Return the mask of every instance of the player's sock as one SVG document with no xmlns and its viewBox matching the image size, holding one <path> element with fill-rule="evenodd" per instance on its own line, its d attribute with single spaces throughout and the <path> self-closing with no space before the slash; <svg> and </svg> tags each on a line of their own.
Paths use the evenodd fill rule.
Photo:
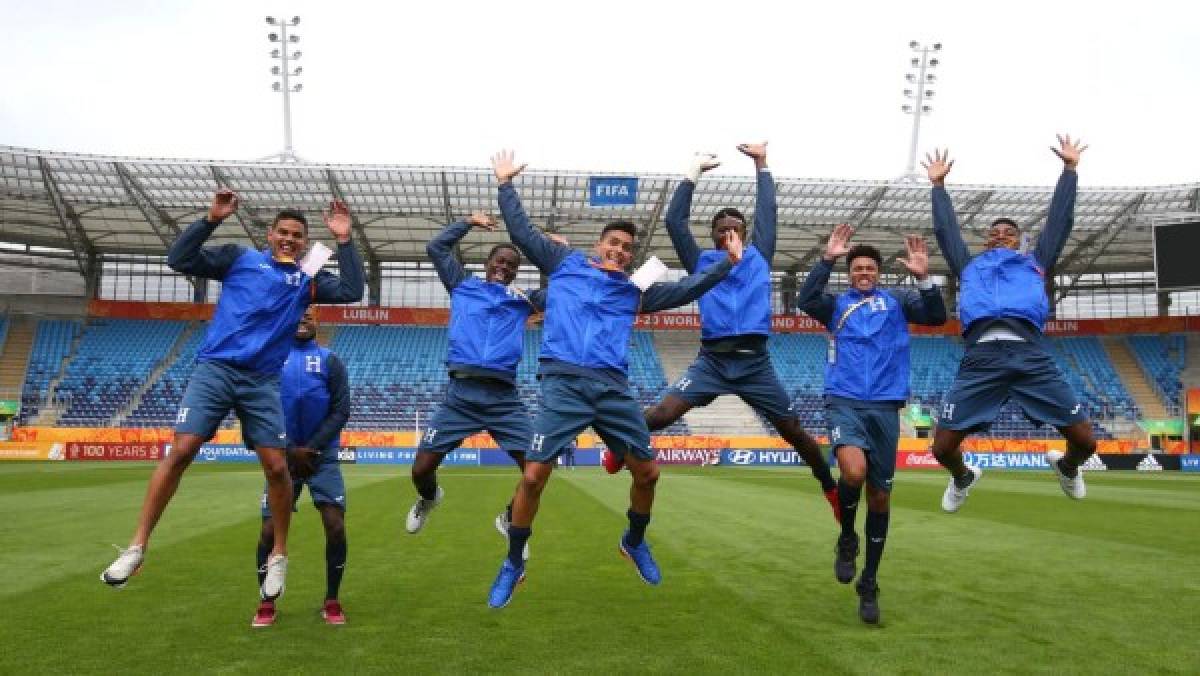
<svg viewBox="0 0 1200 676">
<path fill-rule="evenodd" d="M 523 550 L 526 543 L 531 536 L 531 527 L 518 527 L 514 525 L 509 525 L 509 547 L 508 558 L 511 564 L 516 568 L 520 568 L 524 565 Z"/>
<path fill-rule="evenodd" d="M 326 551 L 327 589 L 326 600 L 337 599 L 342 578 L 347 558 L 347 540 L 343 537 L 327 540 Z"/>
<path fill-rule="evenodd" d="M 814 478 L 818 480 L 822 487 L 822 491 L 827 491 L 838 486 L 833 478 L 828 464 L 823 461 L 818 465 L 812 465 L 811 470 Z"/>
<path fill-rule="evenodd" d="M 417 491 L 421 498 L 431 501 L 436 499 L 437 489 L 438 488 L 437 481 L 436 472 L 432 472 L 427 475 L 421 476 L 414 479 Z"/>
<path fill-rule="evenodd" d="M 269 555 L 273 547 L 273 542 L 267 542 L 265 543 L 260 540 L 257 547 L 256 556 L 257 565 L 256 568 L 259 585 L 260 589 L 266 577 L 266 563 Z"/>
<path fill-rule="evenodd" d="M 953 480 L 956 487 L 960 490 L 967 488 L 972 483 L 974 476 L 969 470 L 965 469 L 963 475 L 959 476 L 954 476 Z"/>
<path fill-rule="evenodd" d="M 511 523 L 512 517 L 512 500 L 506 506 L 505 514 L 505 518 L 506 522 Z"/>
<path fill-rule="evenodd" d="M 839 480 L 837 484 L 838 498 L 840 504 L 842 533 L 847 536 L 853 534 L 855 523 L 857 507 L 861 498 L 862 486 L 853 487 L 844 481 Z"/>
<path fill-rule="evenodd" d="M 631 509 L 627 511 L 627 515 L 629 522 L 629 528 L 625 540 L 627 546 L 632 547 L 639 547 L 642 543 L 645 535 L 645 531 L 651 519 L 651 515 L 638 513 Z"/>
<path fill-rule="evenodd" d="M 890 511 L 876 512 L 868 509 L 865 524 L 866 548 L 865 562 L 861 575 L 862 579 L 874 581 L 884 549 L 889 523 Z"/>
</svg>

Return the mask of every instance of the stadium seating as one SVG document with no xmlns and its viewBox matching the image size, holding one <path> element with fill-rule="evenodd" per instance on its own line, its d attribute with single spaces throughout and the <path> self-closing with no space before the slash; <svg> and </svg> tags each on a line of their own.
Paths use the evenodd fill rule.
<svg viewBox="0 0 1200 676">
<path fill-rule="evenodd" d="M 1181 334 L 1169 334 L 1165 335 L 1139 335 L 1126 337 L 1126 341 L 1142 369 L 1147 379 L 1157 392 L 1172 416 L 1179 416 L 1181 411 L 1181 396 L 1182 388 L 1180 375 L 1186 364 L 1186 337 Z"/>
<path fill-rule="evenodd" d="M 175 359 L 143 395 L 135 408 L 120 425 L 124 427 L 149 427 L 172 426 L 175 421 L 179 404 L 188 379 L 194 367 L 195 355 L 204 337 L 204 326 L 199 326 L 192 331 L 183 342 Z"/>
<path fill-rule="evenodd" d="M 58 420 L 59 426 L 107 426 L 118 410 L 129 404 L 132 397 L 147 379 L 187 326 L 185 322 L 112 319 L 95 319 L 84 326 L 78 347 L 56 389 L 56 395 L 68 404 Z"/>
<path fill-rule="evenodd" d="M 26 376 L 21 397 L 21 412 L 17 419 L 19 424 L 29 424 L 38 414 L 46 398 L 50 382 L 60 371 L 80 330 L 80 322 L 73 320 L 53 320 L 45 319 L 38 322 L 26 372 Z"/>
</svg>

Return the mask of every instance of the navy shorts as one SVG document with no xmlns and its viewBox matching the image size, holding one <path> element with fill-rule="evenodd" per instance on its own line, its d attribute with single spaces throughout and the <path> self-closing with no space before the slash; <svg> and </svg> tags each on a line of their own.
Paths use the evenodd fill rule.
<svg viewBox="0 0 1200 676">
<path fill-rule="evenodd" d="M 719 396 L 727 394 L 735 394 L 770 421 L 796 418 L 795 414 L 790 410 L 790 398 L 778 378 L 768 354 L 745 354 L 733 352 L 716 353 L 702 349 L 696 359 L 681 378 L 667 390 L 666 394 L 677 396 L 693 406 L 706 406 Z"/>
<path fill-rule="evenodd" d="M 434 413 L 420 439 L 418 451 L 444 454 L 454 450 L 468 437 L 482 431 L 488 432 L 503 451 L 525 453 L 530 446 L 533 432 L 529 414 L 522 402 L 515 386 L 500 380 L 452 377 L 447 388 L 445 401 Z"/>
<path fill-rule="evenodd" d="M 896 408 L 856 407 L 840 402 L 827 402 L 825 411 L 831 447 L 835 453 L 841 446 L 854 446 L 863 450 L 867 461 L 867 481 L 877 488 L 887 492 L 892 491 L 899 435 L 899 412 Z"/>
<path fill-rule="evenodd" d="M 541 463 L 552 462 L 589 424 L 612 453 L 623 458 L 628 452 L 643 460 L 652 460 L 654 456 L 650 448 L 650 435 L 642 409 L 628 387 L 588 377 L 564 374 L 546 374 L 541 377 L 540 410 L 534 422 L 534 434 L 527 460 Z"/>
<path fill-rule="evenodd" d="M 206 440 L 211 439 L 230 410 L 235 411 L 241 423 L 243 440 L 247 448 L 284 448 L 287 444 L 286 431 L 280 396 L 278 375 L 249 372 L 217 361 L 198 361 L 186 388 L 177 415 L 175 433 L 197 435 Z"/>
<path fill-rule="evenodd" d="M 957 431 L 975 432 L 988 429 L 1004 403 L 1011 398 L 1033 423 L 1045 423 L 1057 428 L 1071 425 L 1087 420 L 1082 404 L 1049 354 L 1039 346 L 1022 341 L 992 341 L 968 346 L 955 380 L 945 396 L 937 422 L 938 426 Z"/>
<path fill-rule="evenodd" d="M 296 506 L 304 486 L 307 485 L 314 506 L 327 504 L 336 506 L 344 512 L 347 504 L 344 480 L 337 458 L 336 450 L 323 451 L 322 457 L 316 466 L 314 474 L 306 480 L 293 481 L 293 511 L 297 511 Z M 265 487 L 261 499 L 262 516 L 266 518 L 271 516 Z"/>
</svg>

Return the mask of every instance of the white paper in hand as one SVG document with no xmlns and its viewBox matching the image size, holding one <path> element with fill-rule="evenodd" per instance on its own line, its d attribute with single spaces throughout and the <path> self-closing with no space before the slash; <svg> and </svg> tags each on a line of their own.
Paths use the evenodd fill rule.
<svg viewBox="0 0 1200 676">
<path fill-rule="evenodd" d="M 318 242 L 310 246 L 306 254 L 300 263 L 300 267 L 304 273 L 311 277 L 315 277 L 317 273 L 332 255 L 332 250 L 322 243 Z"/>
<path fill-rule="evenodd" d="M 648 287 L 662 279 L 666 274 L 668 270 L 667 266 L 656 256 L 652 256 L 630 276 L 630 281 L 642 291 L 646 291 Z"/>
</svg>

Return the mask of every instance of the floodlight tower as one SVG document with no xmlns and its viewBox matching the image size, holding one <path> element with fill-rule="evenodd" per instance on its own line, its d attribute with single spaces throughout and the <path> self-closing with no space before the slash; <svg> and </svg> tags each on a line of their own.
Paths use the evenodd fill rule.
<svg viewBox="0 0 1200 676">
<path fill-rule="evenodd" d="M 939 64 L 939 60 L 931 55 L 941 51 L 942 45 L 939 41 L 930 46 L 926 46 L 914 40 L 909 43 L 910 48 L 915 54 L 910 60 L 910 68 L 917 72 L 910 71 L 906 75 L 907 88 L 903 90 L 904 98 L 913 100 L 912 104 L 906 103 L 902 106 L 902 112 L 913 116 L 911 139 L 907 167 L 902 180 L 918 181 L 921 177 L 916 171 L 916 161 L 921 118 L 934 110 L 925 101 L 934 97 L 935 91 L 931 88 L 937 77 L 932 72 Z"/>
<path fill-rule="evenodd" d="M 303 85 L 299 83 L 292 85 L 289 79 L 299 77 L 302 73 L 302 66 L 291 70 L 290 62 L 301 59 L 302 51 L 288 52 L 299 43 L 300 37 L 294 33 L 289 35 L 288 28 L 297 26 L 300 22 L 300 16 L 295 16 L 286 21 L 268 15 L 265 20 L 268 25 L 279 28 L 279 32 L 270 32 L 267 37 L 270 42 L 279 43 L 279 47 L 272 50 L 269 56 L 274 60 L 279 60 L 282 65 L 274 65 L 271 69 L 272 75 L 280 77 L 279 81 L 273 82 L 272 89 L 283 94 L 283 105 L 284 148 L 281 152 L 270 155 L 262 159 L 286 162 L 299 162 L 304 160 L 294 153 L 292 142 L 290 95 L 302 91 Z"/>
</svg>

